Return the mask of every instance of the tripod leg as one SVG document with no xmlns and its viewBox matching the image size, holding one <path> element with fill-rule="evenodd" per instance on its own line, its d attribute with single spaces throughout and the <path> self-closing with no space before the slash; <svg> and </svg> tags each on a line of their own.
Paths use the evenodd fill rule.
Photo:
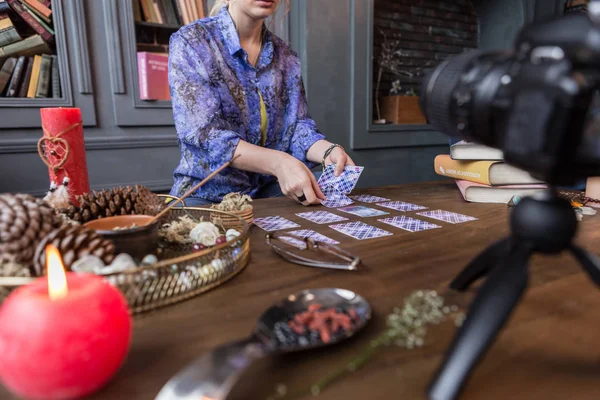
<svg viewBox="0 0 600 400">
<path fill-rule="evenodd" d="M 460 291 L 464 291 L 474 282 L 488 273 L 493 266 L 499 263 L 499 260 L 505 256 L 509 251 L 510 239 L 503 239 L 490 246 L 472 260 L 459 274 L 450 284 L 450 288 Z"/>
<path fill-rule="evenodd" d="M 491 273 L 475 299 L 464 323 L 454 340 L 444 362 L 433 381 L 428 392 L 430 400 L 451 400 L 457 397 L 469 373 L 489 346 L 507 319 L 526 288 L 528 279 L 527 262 L 532 250 L 523 246 L 517 246 Z"/>
<path fill-rule="evenodd" d="M 575 245 L 571 245 L 569 249 L 574 256 L 583 267 L 590 277 L 596 284 L 600 286 L 600 262 L 595 256 L 584 249 Z"/>
</svg>

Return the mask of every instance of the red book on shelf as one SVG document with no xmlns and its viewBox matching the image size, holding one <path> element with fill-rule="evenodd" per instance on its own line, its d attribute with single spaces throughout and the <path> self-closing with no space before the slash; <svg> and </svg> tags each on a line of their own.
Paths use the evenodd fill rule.
<svg viewBox="0 0 600 400">
<path fill-rule="evenodd" d="M 13 10 L 38 34 L 46 41 L 53 41 L 54 35 L 43 27 L 26 9 L 24 5 L 18 0 L 7 0 L 8 3 Z"/>
<path fill-rule="evenodd" d="M 140 92 L 140 98 L 143 100 L 170 100 L 170 94 L 168 80 L 168 54 L 163 53 L 137 52 L 138 66 L 138 72 Z"/>
<path fill-rule="evenodd" d="M 38 0 L 22 0 L 40 13 L 47 18 L 50 18 L 52 14 L 52 11 Z"/>
</svg>

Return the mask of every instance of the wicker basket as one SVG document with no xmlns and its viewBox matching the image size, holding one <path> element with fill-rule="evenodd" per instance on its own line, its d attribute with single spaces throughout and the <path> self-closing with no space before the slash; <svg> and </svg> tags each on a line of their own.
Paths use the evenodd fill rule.
<svg viewBox="0 0 600 400">
<path fill-rule="evenodd" d="M 215 221 L 220 222 L 220 224 L 228 229 L 235 229 L 240 230 L 240 218 L 244 220 L 250 227 L 253 221 L 253 207 L 248 208 L 248 209 L 240 211 L 234 211 L 226 212 L 230 215 L 225 215 L 221 213 L 216 213 L 211 216 Z M 211 211 L 219 211 L 214 209 Z"/>
<path fill-rule="evenodd" d="M 190 245 L 177 245 L 160 243 L 161 252 L 158 263 L 148 266 L 141 266 L 133 270 L 104 275 L 105 279 L 123 293 L 133 314 L 152 310 L 179 302 L 201 294 L 221 285 L 239 273 L 248 263 L 250 259 L 249 225 L 243 218 L 227 212 L 198 208 L 174 208 L 165 217 L 165 223 L 175 220 L 184 215 L 190 215 L 199 220 L 210 221 L 218 225 L 220 220 L 228 221 L 227 225 L 221 227 L 226 230 L 232 228 L 240 230 L 240 236 L 225 243 L 199 252 L 193 252 Z M 0 299 L 16 287 L 0 287 Z"/>
</svg>

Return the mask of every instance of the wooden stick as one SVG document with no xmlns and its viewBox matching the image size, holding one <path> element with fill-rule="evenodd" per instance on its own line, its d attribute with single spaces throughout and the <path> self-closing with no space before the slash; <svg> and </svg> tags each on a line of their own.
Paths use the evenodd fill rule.
<svg viewBox="0 0 600 400">
<path fill-rule="evenodd" d="M 0 277 L 0 286 L 20 286 L 28 284 L 34 281 L 35 279 L 36 278 L 24 277 Z"/>
<path fill-rule="evenodd" d="M 224 169 L 228 167 L 234 160 L 235 160 L 242 155 L 237 155 L 216 170 L 199 183 L 192 188 L 181 197 L 171 204 L 157 215 L 149 221 L 146 225 L 150 225 L 163 216 L 172 208 L 193 193 L 211 179 L 218 174 Z"/>
</svg>

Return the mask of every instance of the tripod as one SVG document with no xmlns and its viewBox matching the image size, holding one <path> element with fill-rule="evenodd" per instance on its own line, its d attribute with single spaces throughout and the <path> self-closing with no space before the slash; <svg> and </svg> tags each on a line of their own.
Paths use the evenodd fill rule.
<svg viewBox="0 0 600 400">
<path fill-rule="evenodd" d="M 540 193 L 539 197 L 525 198 L 518 203 L 511 215 L 511 236 L 492 245 L 474 259 L 450 284 L 451 288 L 461 291 L 466 290 L 473 282 L 489 273 L 488 278 L 481 288 L 470 309 L 467 318 L 454 339 L 443 363 L 436 375 L 428 391 L 429 400 L 448 400 L 457 398 L 467 377 L 488 348 L 506 321 L 524 292 L 528 282 L 528 259 L 535 252 L 546 254 L 558 254 L 565 250 L 570 251 L 595 283 L 600 286 L 600 264 L 594 256 L 572 243 L 577 227 L 577 220 L 574 212 L 568 201 L 560 199 L 554 190 Z"/>
</svg>

